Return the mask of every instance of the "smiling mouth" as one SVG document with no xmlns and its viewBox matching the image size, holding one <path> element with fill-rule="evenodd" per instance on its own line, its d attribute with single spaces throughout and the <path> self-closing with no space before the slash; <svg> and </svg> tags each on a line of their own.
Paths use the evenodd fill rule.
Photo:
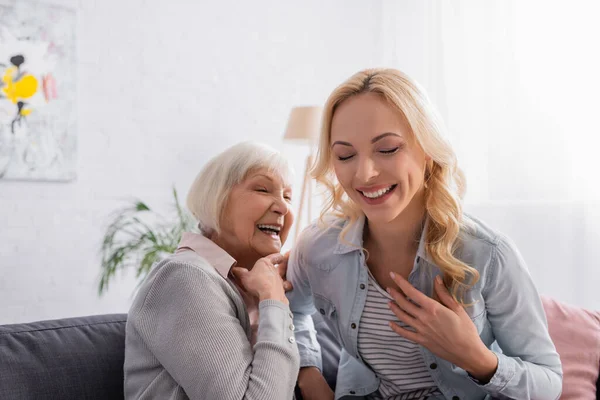
<svg viewBox="0 0 600 400">
<path fill-rule="evenodd" d="M 356 190 L 360 193 L 365 197 L 371 199 L 377 199 L 385 195 L 390 192 L 396 188 L 397 184 L 393 184 L 395 185 L 391 185 L 388 187 L 373 191 L 366 191 Z"/>
<path fill-rule="evenodd" d="M 279 237 L 281 230 L 281 226 L 263 224 L 259 224 L 258 226 L 257 224 L 257 228 L 264 233 L 273 237 Z"/>
</svg>

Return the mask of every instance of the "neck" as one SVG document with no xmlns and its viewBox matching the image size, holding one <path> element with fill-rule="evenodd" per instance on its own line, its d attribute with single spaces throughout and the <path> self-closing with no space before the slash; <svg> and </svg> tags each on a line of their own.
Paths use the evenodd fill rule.
<svg viewBox="0 0 600 400">
<path fill-rule="evenodd" d="M 388 254 L 417 250 L 424 223 L 425 215 L 424 194 L 421 190 L 412 200 L 409 204 L 393 221 L 381 223 L 366 222 L 364 234 L 365 245 L 374 250 Z"/>
<path fill-rule="evenodd" d="M 213 233 L 209 238 L 211 240 L 222 249 L 228 253 L 232 257 L 236 260 L 235 266 L 251 270 L 258 259 L 262 257 L 259 255 L 252 251 L 239 251 L 240 246 L 233 245 L 223 238 L 218 235 Z"/>
</svg>

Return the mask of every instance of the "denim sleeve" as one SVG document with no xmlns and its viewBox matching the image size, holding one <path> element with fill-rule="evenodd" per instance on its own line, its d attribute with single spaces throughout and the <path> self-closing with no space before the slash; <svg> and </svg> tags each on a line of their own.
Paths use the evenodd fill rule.
<svg viewBox="0 0 600 400">
<path fill-rule="evenodd" d="M 294 330 L 300 356 L 300 368 L 313 366 L 322 371 L 321 349 L 317 339 L 316 332 L 311 315 L 316 312 L 314 305 L 313 297 L 308 276 L 307 265 L 303 262 L 304 258 L 304 253 L 307 249 L 306 239 L 306 230 L 300 237 L 298 243 L 292 251 L 288 263 L 287 280 L 291 282 L 293 286 L 293 290 L 286 294 L 290 304 L 290 308 L 293 314 Z"/>
<path fill-rule="evenodd" d="M 516 247 L 508 238 L 501 238 L 492 257 L 489 271 L 483 292 L 489 321 L 494 335 L 503 353 L 495 352 L 498 359 L 498 368 L 490 382 L 480 386 L 496 399 L 534 399 L 551 400 L 558 399 L 562 390 L 562 369 L 559 356 L 549 335 L 546 317 L 541 300 L 524 261 Z"/>
</svg>

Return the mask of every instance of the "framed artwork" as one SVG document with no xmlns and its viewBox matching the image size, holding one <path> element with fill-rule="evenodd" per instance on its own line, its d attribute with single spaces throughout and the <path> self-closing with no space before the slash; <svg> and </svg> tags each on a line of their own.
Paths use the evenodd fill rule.
<svg viewBox="0 0 600 400">
<path fill-rule="evenodd" d="M 7 5 L 0 3 L 0 180 L 39 180 L 68 181 L 76 178 L 76 152 L 77 148 L 76 123 L 76 44 L 75 40 L 76 20 L 76 10 L 29 0 L 19 0 Z"/>
</svg>

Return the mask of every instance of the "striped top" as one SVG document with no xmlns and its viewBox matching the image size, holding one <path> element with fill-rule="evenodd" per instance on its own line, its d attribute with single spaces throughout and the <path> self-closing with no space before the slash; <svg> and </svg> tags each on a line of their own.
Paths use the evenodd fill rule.
<svg viewBox="0 0 600 400">
<path fill-rule="evenodd" d="M 358 350 L 365 363 L 371 368 L 380 379 L 380 385 L 378 391 L 369 395 L 367 399 L 404 400 L 423 399 L 440 393 L 431 376 L 425 364 L 421 354 L 419 345 L 395 333 L 388 325 L 389 321 L 394 321 L 404 328 L 408 326 L 400 321 L 386 304 L 393 299 L 387 292 L 382 289 L 369 272 L 369 279 L 368 292 L 365 307 L 360 320 L 358 336 Z"/>
</svg>

